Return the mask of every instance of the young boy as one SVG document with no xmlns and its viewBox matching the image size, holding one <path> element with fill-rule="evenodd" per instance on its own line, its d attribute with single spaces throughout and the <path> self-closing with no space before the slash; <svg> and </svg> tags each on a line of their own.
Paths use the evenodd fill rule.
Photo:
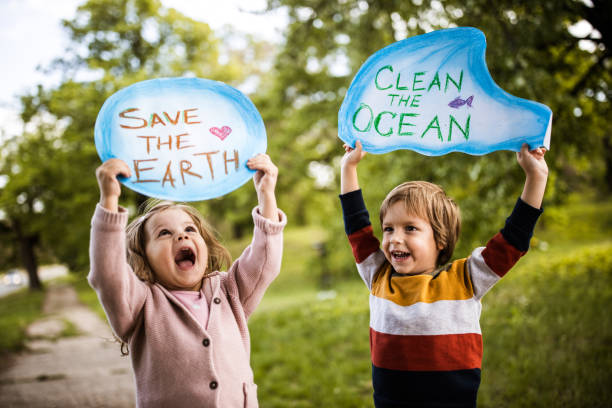
<svg viewBox="0 0 612 408">
<path fill-rule="evenodd" d="M 425 182 L 409 182 L 399 185 L 388 194 L 381 206 L 382 246 L 374 235 L 358 183 L 357 166 L 364 155 L 361 144 L 358 140 L 354 149 L 345 144 L 345 153 L 341 166 L 341 198 L 346 232 L 356 260 L 358 272 L 370 291 L 370 339 L 375 407 L 475 407 L 480 380 L 482 353 L 482 338 L 479 322 L 481 307 L 480 299 L 527 251 L 536 221 L 539 216 L 548 174 L 543 147 L 529 152 L 525 143 L 516 158 L 526 175 L 524 189 L 504 227 L 484 247 L 476 248 L 468 258 L 457 260 L 445 266 L 452 254 L 460 229 L 460 215 L 456 204 L 436 185 Z"/>
</svg>

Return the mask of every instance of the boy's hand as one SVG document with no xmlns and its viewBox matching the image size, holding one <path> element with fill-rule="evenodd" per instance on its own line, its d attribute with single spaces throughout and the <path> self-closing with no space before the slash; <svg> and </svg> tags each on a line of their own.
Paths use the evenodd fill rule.
<svg viewBox="0 0 612 408">
<path fill-rule="evenodd" d="M 548 168 L 544 156 L 546 152 L 546 148 L 543 147 L 537 148 L 531 151 L 528 150 L 529 147 L 525 142 L 518 153 L 517 151 L 517 160 L 519 164 L 523 169 L 526 175 L 527 176 L 538 177 L 542 177 L 546 178 L 548 175 Z"/>
<path fill-rule="evenodd" d="M 126 163 L 120 159 L 114 158 L 106 161 L 96 169 L 96 178 L 97 178 L 100 190 L 100 205 L 111 212 L 118 212 L 118 200 L 121 193 L 121 187 L 119 182 L 117 176 L 131 177 L 131 173 L 130 169 Z"/>
<path fill-rule="evenodd" d="M 278 221 L 278 213 L 275 195 L 275 190 L 278 174 L 278 169 L 273 163 L 268 155 L 262 153 L 250 158 L 247 162 L 247 166 L 253 170 L 257 170 L 253 177 L 253 181 L 257 194 L 260 207 L 261 215 L 271 220 Z"/>
<path fill-rule="evenodd" d="M 345 194 L 359 189 L 357 170 L 357 165 L 367 153 L 363 151 L 361 142 L 358 139 L 355 144 L 355 148 L 350 147 L 348 144 L 344 144 L 345 153 L 341 161 L 341 194 Z"/>
<path fill-rule="evenodd" d="M 343 148 L 345 149 L 345 154 L 342 159 L 341 164 L 342 167 L 349 166 L 357 166 L 358 164 L 363 158 L 367 152 L 363 151 L 361 142 L 358 139 L 355 143 L 355 148 L 350 147 L 347 143 L 343 144 Z"/>
<path fill-rule="evenodd" d="M 517 154 L 517 161 L 524 171 L 526 176 L 525 184 L 521 196 L 521 200 L 535 208 L 540 209 L 542 202 L 545 190 L 548 174 L 548 168 L 544 156 L 547 149 L 540 147 L 529 152 L 528 146 L 525 142 Z"/>
</svg>

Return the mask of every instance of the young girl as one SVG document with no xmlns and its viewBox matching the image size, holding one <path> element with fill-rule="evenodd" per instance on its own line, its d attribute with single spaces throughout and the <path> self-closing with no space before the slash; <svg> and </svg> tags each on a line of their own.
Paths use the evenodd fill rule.
<svg viewBox="0 0 612 408">
<path fill-rule="evenodd" d="M 218 242 L 194 208 L 166 202 L 155 206 L 128 226 L 126 238 L 127 211 L 118 205 L 120 190 L 117 175 L 130 176 L 130 168 L 120 159 L 109 159 L 97 169 L 96 174 L 100 188 L 100 200 L 92 219 L 90 251 L 91 270 L 87 280 L 96 291 L 115 334 L 129 346 L 135 378 L 138 406 L 217 407 L 257 407 L 256 387 L 250 365 L 250 344 L 247 320 L 261 299 L 267 287 L 279 272 L 282 252 L 282 233 L 287 217 L 277 208 L 274 191 L 277 177 L 277 168 L 266 154 L 259 154 L 247 162 L 248 167 L 257 171 L 253 178 L 259 204 L 252 212 L 255 226 L 252 243 L 225 273 L 218 270 L 225 264 L 229 264 L 229 253 Z"/>
</svg>

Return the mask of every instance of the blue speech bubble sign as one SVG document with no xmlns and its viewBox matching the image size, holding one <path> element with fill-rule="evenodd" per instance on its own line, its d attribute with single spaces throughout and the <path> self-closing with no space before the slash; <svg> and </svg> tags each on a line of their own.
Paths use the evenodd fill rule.
<svg viewBox="0 0 612 408">
<path fill-rule="evenodd" d="M 224 83 L 200 78 L 162 78 L 138 82 L 115 93 L 106 100 L 98 115 L 95 126 L 95 144 L 102 162 L 112 158 L 119 158 L 126 162 L 133 172 L 131 178 L 120 180 L 129 188 L 147 196 L 176 201 L 193 201 L 209 199 L 226 194 L 238 188 L 250 179 L 253 173 L 246 165 L 246 161 L 253 156 L 266 151 L 267 143 L 265 128 L 261 116 L 251 101 L 238 90 Z"/>
<path fill-rule="evenodd" d="M 399 41 L 376 52 L 364 63 L 351 83 L 339 112 L 339 138 L 352 146 L 359 139 L 367 152 L 384 153 L 399 149 L 410 149 L 425 155 L 435 156 L 457 151 L 475 155 L 481 155 L 497 150 L 519 151 L 523 143 L 528 143 L 531 149 L 543 146 L 549 149 L 552 118 L 552 111 L 545 105 L 510 95 L 494 83 L 488 71 L 485 60 L 486 39 L 483 33 L 476 28 L 462 27 L 436 31 Z"/>
</svg>

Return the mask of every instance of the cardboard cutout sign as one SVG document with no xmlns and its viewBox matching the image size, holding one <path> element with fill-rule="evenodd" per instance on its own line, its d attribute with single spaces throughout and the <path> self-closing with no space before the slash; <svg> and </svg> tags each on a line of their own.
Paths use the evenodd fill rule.
<svg viewBox="0 0 612 408">
<path fill-rule="evenodd" d="M 95 128 L 95 142 L 98 153 L 103 162 L 111 158 L 119 158 L 126 162 L 132 171 L 132 178 L 121 180 L 124 185 L 144 195 L 178 201 L 195 201 L 217 197 L 232 191 L 242 185 L 251 178 L 253 172 L 246 167 L 246 161 L 256 154 L 265 152 L 267 143 L 264 124 L 257 110 L 250 100 L 238 90 L 220 82 L 197 78 L 165 78 L 139 82 L 117 92 L 106 100 L 97 117 Z"/>
<path fill-rule="evenodd" d="M 425 155 L 437 156 L 456 151 L 479 155 L 498 150 L 518 151 L 525 141 L 532 149 L 542 146 L 549 148 L 552 117 L 551 109 L 542 104 L 512 96 L 495 84 L 488 71 L 485 61 L 486 40 L 483 33 L 475 28 L 464 27 L 437 31 L 399 41 L 378 51 L 365 62 L 351 83 L 339 112 L 339 137 L 351 146 L 359 139 L 367 152 L 384 153 L 399 149 L 410 149 Z"/>
</svg>

